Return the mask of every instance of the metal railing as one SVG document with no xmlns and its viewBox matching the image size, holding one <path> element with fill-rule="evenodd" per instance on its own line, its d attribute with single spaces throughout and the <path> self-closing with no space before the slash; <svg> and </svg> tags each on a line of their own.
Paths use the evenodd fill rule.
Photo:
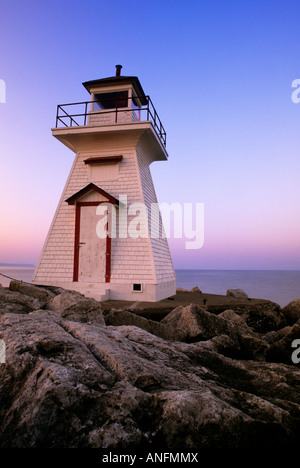
<svg viewBox="0 0 300 468">
<path fill-rule="evenodd" d="M 139 107 L 138 106 L 126 107 L 119 105 L 117 101 L 114 108 L 104 109 L 99 107 L 99 101 L 88 101 L 59 105 L 57 106 L 56 123 L 56 128 L 65 127 L 102 125 L 112 123 L 125 123 L 141 121 L 151 121 L 154 128 L 163 145 L 166 146 L 166 132 L 151 100 L 149 96 L 146 96 L 147 103 Z M 138 98 L 133 98 L 137 102 Z M 128 102 L 130 102 L 130 98 L 128 98 Z"/>
</svg>

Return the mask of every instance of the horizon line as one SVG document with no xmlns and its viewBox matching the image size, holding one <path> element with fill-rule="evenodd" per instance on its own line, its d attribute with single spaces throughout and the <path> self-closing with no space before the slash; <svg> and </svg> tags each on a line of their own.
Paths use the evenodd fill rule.
<svg viewBox="0 0 300 468">
<path fill-rule="evenodd" d="M 173 269 L 183 271 L 300 271 L 300 267 L 299 269 L 293 268 L 189 268 L 185 267 L 185 268 L 176 267 Z M 0 267 L 26 267 L 35 268 L 36 266 L 35 264 L 25 263 L 1 263 L 0 261 Z"/>
</svg>

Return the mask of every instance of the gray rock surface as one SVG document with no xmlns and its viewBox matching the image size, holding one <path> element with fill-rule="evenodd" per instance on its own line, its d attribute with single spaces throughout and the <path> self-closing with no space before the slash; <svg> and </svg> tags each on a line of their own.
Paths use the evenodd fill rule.
<svg viewBox="0 0 300 468">
<path fill-rule="evenodd" d="M 105 323 L 108 325 L 120 326 L 123 325 L 133 325 L 138 327 L 155 335 L 168 340 L 177 341 L 183 341 L 186 337 L 185 333 L 179 329 L 168 325 L 162 322 L 158 322 L 144 318 L 129 311 L 124 310 L 120 309 L 111 309 L 109 313 L 105 317 Z"/>
<path fill-rule="evenodd" d="M 232 304 L 229 306 L 210 306 L 206 307 L 207 310 L 218 315 L 228 309 L 232 309 L 238 315 L 256 332 L 265 334 L 271 331 L 281 329 L 287 325 L 287 321 L 285 315 L 278 304 L 268 301 L 256 303 L 250 301 L 245 304 Z"/>
<path fill-rule="evenodd" d="M 75 291 L 63 291 L 58 294 L 48 302 L 47 309 L 57 312 L 62 317 L 65 319 L 83 322 L 89 322 L 91 321 L 105 324 L 101 306 L 99 302 L 93 299 L 86 297 Z"/>
<path fill-rule="evenodd" d="M 42 287 L 39 287 L 29 283 L 21 282 L 23 281 L 12 280 L 9 286 L 9 290 L 20 293 L 27 296 L 37 299 L 39 302 L 40 307 L 44 307 L 55 295 L 54 293 Z"/>
<path fill-rule="evenodd" d="M 286 318 L 288 325 L 292 325 L 300 319 L 300 299 L 295 299 L 285 306 L 282 310 Z"/>
<path fill-rule="evenodd" d="M 293 337 L 300 332 L 298 323 L 284 331 L 270 330 L 263 335 L 256 332 L 234 311 L 228 310 L 217 316 L 193 304 L 173 311 L 157 326 L 146 319 L 139 321 L 124 311 L 117 326 L 117 311 L 103 317 L 101 304 L 70 291 L 50 290 L 54 295 L 44 306 L 17 313 L 5 310 L 0 316 L 0 338 L 6 343 L 6 364 L 0 364 L 0 448 L 80 448 L 174 449 L 229 448 L 298 448 L 300 432 L 300 368 L 289 360 L 291 331 Z M 30 298 L 23 293 L 5 290 L 7 304 L 21 304 L 19 296 Z M 282 362 L 275 346 L 286 351 Z M 173 340 L 174 331 L 180 335 L 181 340 Z M 168 328 L 171 334 L 162 337 Z"/>
<path fill-rule="evenodd" d="M 300 339 L 300 319 L 292 326 L 287 326 L 282 330 L 276 333 L 272 340 L 270 347 L 267 354 L 267 360 L 275 362 L 283 362 L 289 364 L 291 359 L 291 345 L 294 340 Z"/>
<path fill-rule="evenodd" d="M 239 289 L 228 289 L 226 295 L 238 298 L 243 297 L 241 298 L 248 297 L 248 296 L 243 290 Z"/>
<path fill-rule="evenodd" d="M 38 299 L 27 296 L 22 294 L 18 292 L 11 292 L 4 288 L 0 288 L 0 315 L 11 312 L 18 314 L 26 314 L 32 311 L 40 308 L 40 302 Z"/>
</svg>

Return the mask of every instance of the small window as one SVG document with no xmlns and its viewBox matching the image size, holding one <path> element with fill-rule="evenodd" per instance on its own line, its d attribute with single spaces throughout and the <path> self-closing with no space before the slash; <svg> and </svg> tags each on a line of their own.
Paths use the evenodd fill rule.
<svg viewBox="0 0 300 468">
<path fill-rule="evenodd" d="M 136 292 L 142 292 L 142 284 L 134 283 L 133 286 L 133 291 Z"/>
<path fill-rule="evenodd" d="M 101 109 L 106 109 L 121 108 L 128 107 L 128 91 L 125 91 L 121 92 L 117 92 L 97 94 L 95 96 L 94 110 Z"/>
</svg>

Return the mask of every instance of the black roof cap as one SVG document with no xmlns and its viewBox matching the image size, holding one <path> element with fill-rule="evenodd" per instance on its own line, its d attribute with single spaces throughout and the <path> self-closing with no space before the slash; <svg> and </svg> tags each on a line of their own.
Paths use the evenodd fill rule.
<svg viewBox="0 0 300 468">
<path fill-rule="evenodd" d="M 120 70 L 121 66 L 117 64 L 116 69 L 116 76 L 109 77 L 96 80 L 88 81 L 82 83 L 89 93 L 92 88 L 99 87 L 109 85 L 128 84 L 132 84 L 137 94 L 140 99 L 142 104 L 145 105 L 147 102 L 145 94 L 139 80 L 137 76 L 120 76 Z"/>
</svg>

